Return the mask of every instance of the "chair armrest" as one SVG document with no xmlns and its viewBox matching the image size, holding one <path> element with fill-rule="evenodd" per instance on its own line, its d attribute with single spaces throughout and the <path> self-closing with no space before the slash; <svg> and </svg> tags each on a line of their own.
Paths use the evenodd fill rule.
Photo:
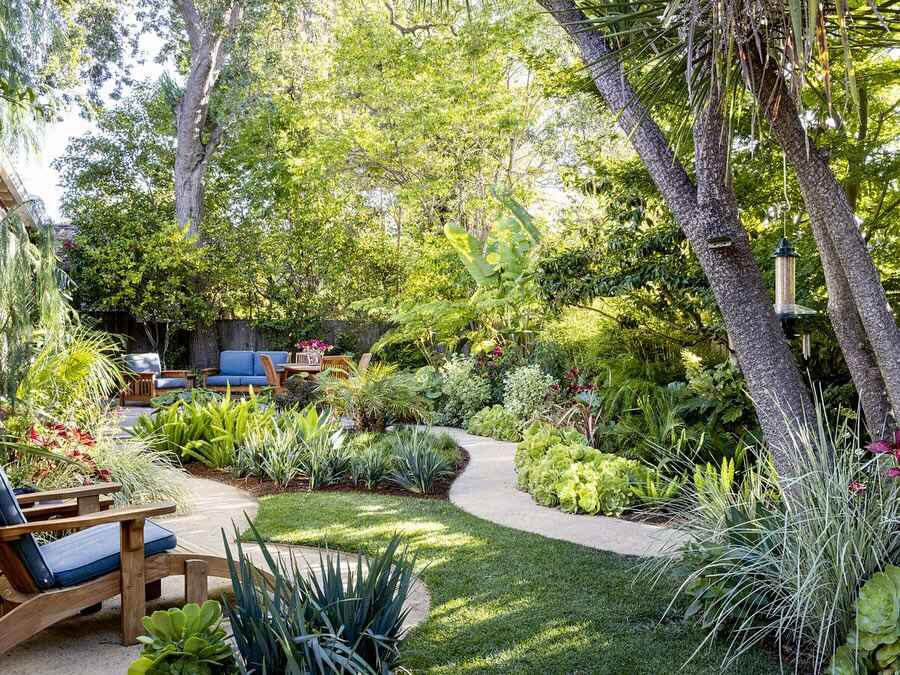
<svg viewBox="0 0 900 675">
<path fill-rule="evenodd" d="M 43 504 L 22 509 L 23 514 L 27 520 L 35 522 L 48 519 L 52 517 L 69 517 L 78 515 L 82 506 L 79 502 L 83 500 L 67 500 L 59 503 Z M 100 497 L 96 505 L 96 511 L 102 511 L 107 510 L 113 507 L 115 501 L 110 497 Z"/>
<path fill-rule="evenodd" d="M 92 514 L 0 527 L 0 541 L 12 541 L 31 533 L 71 530 L 78 530 L 102 524 L 140 521 L 149 517 L 173 514 L 176 510 L 176 505 L 172 501 L 142 506 L 113 509 Z"/>
<path fill-rule="evenodd" d="M 204 375 L 215 375 L 219 373 L 219 369 L 217 368 L 203 368 L 200 372 Z"/>
<path fill-rule="evenodd" d="M 98 484 L 32 493 L 17 496 L 17 501 L 20 506 L 36 503 L 36 502 L 94 496 L 116 493 L 122 491 L 122 485 L 115 483 L 100 483 Z"/>
<path fill-rule="evenodd" d="M 189 378 L 193 377 L 193 371 L 189 370 L 163 370 L 161 373 L 162 376 L 167 377 L 176 377 Z"/>
</svg>

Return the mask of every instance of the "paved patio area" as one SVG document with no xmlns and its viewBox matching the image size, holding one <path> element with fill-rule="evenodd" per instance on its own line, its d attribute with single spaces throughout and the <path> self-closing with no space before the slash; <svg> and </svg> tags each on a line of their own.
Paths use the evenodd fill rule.
<svg viewBox="0 0 900 675">
<path fill-rule="evenodd" d="M 676 529 L 602 516 L 571 514 L 537 504 L 528 493 L 517 490 L 514 460 L 516 444 L 472 435 L 460 429 L 435 427 L 434 431 L 447 433 L 470 454 L 470 463 L 452 486 L 449 499 L 458 507 L 483 519 L 513 528 L 620 554 L 647 556 L 664 556 L 685 539 L 685 535 Z"/>
<path fill-rule="evenodd" d="M 104 604 L 103 611 L 86 617 L 76 616 L 55 625 L 0 658 L 0 674 L 5 675 L 123 675 L 140 650 L 138 646 L 122 647 L 118 637 L 119 603 L 118 598 Z M 246 517 L 255 518 L 258 504 L 247 492 L 218 482 L 191 477 L 188 484 L 193 500 L 191 512 L 160 520 L 161 524 L 176 533 L 180 541 L 193 543 L 224 554 L 221 530 L 225 528 L 230 542 L 234 539 L 232 521 L 242 530 L 246 528 Z M 148 611 L 184 604 L 183 578 L 175 577 L 163 581 L 163 595 L 159 600 L 148 603 Z M 410 628 L 424 621 L 429 609 L 430 599 L 425 585 L 417 580 L 409 604 L 411 610 L 406 625 Z M 277 551 L 308 561 L 314 570 L 319 568 L 319 550 L 314 548 L 278 546 Z M 210 579 L 211 598 L 227 588 L 224 581 Z M 122 426 L 128 425 L 143 409 L 127 408 Z M 356 565 L 356 556 L 342 554 L 342 558 Z M 247 546 L 252 552 L 257 547 Z"/>
</svg>

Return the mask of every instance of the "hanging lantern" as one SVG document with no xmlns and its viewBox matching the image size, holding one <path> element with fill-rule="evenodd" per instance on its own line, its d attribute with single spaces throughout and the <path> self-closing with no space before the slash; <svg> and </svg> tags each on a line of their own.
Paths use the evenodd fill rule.
<svg viewBox="0 0 900 675">
<path fill-rule="evenodd" d="M 798 305 L 796 301 L 796 260 L 799 256 L 787 237 L 782 237 L 773 255 L 775 262 L 775 299 L 774 310 L 781 323 L 787 339 L 794 339 L 798 334 L 796 328 L 797 322 L 801 317 L 815 315 L 817 311 Z M 804 358 L 808 358 L 809 336 L 804 334 L 803 345 Z"/>
</svg>

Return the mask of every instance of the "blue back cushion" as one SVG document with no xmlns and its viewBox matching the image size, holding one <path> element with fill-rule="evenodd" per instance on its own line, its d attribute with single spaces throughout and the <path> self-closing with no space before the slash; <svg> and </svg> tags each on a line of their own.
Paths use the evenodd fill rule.
<svg viewBox="0 0 900 675">
<path fill-rule="evenodd" d="M 142 354 L 127 354 L 124 358 L 126 364 L 134 373 L 150 373 L 161 374 L 161 369 L 160 360 L 158 354 L 154 353 L 144 353 Z"/>
<path fill-rule="evenodd" d="M 245 375 L 250 377 L 253 373 L 253 367 L 254 353 L 250 351 L 224 351 L 220 353 L 219 369 L 220 375 L 236 375 L 240 376 Z"/>
<path fill-rule="evenodd" d="M 253 375 L 265 377 L 266 375 L 260 356 L 264 354 L 269 356 L 275 366 L 282 364 L 287 363 L 289 356 L 289 352 L 283 351 L 260 351 L 255 353 L 254 358 L 254 370 Z"/>
<path fill-rule="evenodd" d="M 29 534 L 13 542 L 12 546 L 30 574 L 35 584 L 39 589 L 44 590 L 54 587 L 55 581 L 54 576 L 35 541 L 33 536 Z M 11 485 L 4 471 L 0 467 L 0 524 L 5 526 L 23 524 L 27 521 L 16 499 Z"/>
</svg>

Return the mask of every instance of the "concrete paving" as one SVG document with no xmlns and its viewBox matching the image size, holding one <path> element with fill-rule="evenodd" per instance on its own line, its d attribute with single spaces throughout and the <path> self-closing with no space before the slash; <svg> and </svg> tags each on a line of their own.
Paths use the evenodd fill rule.
<svg viewBox="0 0 900 675">
<path fill-rule="evenodd" d="M 139 646 L 124 647 L 118 642 L 119 598 L 104 603 L 103 610 L 93 615 L 72 617 L 44 631 L 0 658 L 0 674 L 5 675 L 123 675 L 140 650 Z M 225 551 L 221 533 L 224 527 L 230 542 L 234 539 L 233 521 L 242 530 L 246 528 L 246 516 L 254 519 L 259 505 L 253 497 L 240 489 L 210 480 L 189 478 L 188 486 L 192 499 L 192 508 L 187 513 L 160 520 L 161 524 L 176 533 L 180 542 L 189 542 L 221 554 Z M 409 601 L 410 612 L 405 627 L 411 628 L 425 620 L 429 610 L 430 600 L 426 587 L 417 579 Z M 183 578 L 175 577 L 163 581 L 163 595 L 159 600 L 148 603 L 148 611 L 184 604 Z M 314 572 L 319 568 L 319 549 L 306 547 L 276 546 L 282 555 L 294 555 L 301 565 L 305 559 Z M 228 587 L 224 581 L 210 579 L 210 595 L 215 597 Z M 127 408 L 124 421 L 126 425 L 137 415 L 138 408 Z M 342 554 L 342 558 L 355 567 L 357 556 Z M 253 558 L 262 562 L 255 546 L 247 546 Z"/>
<path fill-rule="evenodd" d="M 450 493 L 450 500 L 461 509 L 489 521 L 517 529 L 616 553 L 641 556 L 660 556 L 670 554 L 676 546 L 686 540 L 686 535 L 676 529 L 602 516 L 569 514 L 558 509 L 541 506 L 527 493 L 517 489 L 514 459 L 516 444 L 472 435 L 460 429 L 436 427 L 433 431 L 449 433 L 469 454 L 471 459 L 465 471 L 455 480 Z"/>
</svg>

